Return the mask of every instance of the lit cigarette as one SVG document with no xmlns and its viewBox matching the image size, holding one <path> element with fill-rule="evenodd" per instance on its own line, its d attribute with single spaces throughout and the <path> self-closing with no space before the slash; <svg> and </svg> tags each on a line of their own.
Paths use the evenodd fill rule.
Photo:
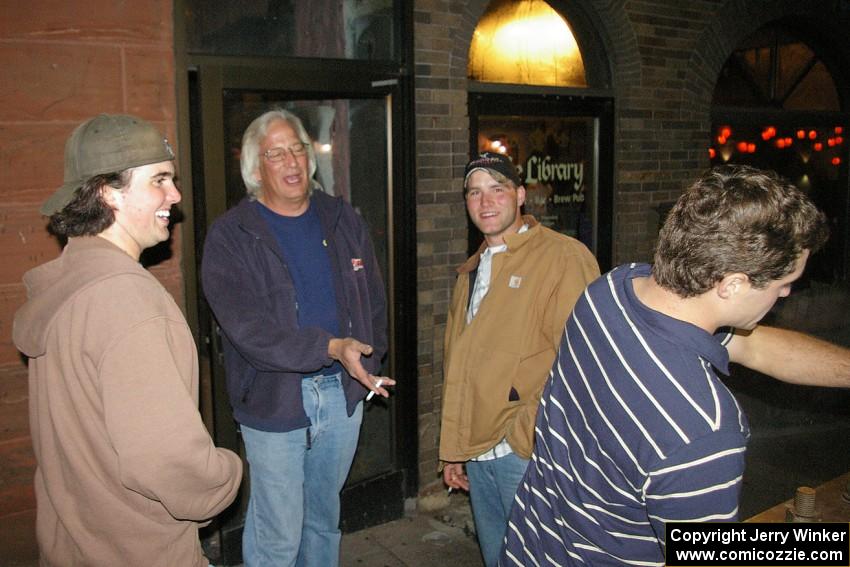
<svg viewBox="0 0 850 567">
<path fill-rule="evenodd" d="M 366 398 L 366 401 L 370 401 L 373 396 L 375 395 L 375 391 L 373 390 L 371 391 L 370 391 Z M 381 387 L 383 383 L 383 379 L 381 378 L 380 380 L 379 378 L 375 384 L 376 389 Z"/>
</svg>

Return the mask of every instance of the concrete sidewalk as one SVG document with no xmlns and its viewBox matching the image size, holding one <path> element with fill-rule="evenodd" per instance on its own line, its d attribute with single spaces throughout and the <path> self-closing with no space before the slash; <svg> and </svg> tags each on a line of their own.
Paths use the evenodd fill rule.
<svg viewBox="0 0 850 567">
<path fill-rule="evenodd" d="M 455 493 L 448 497 L 447 507 L 432 512 L 415 510 L 415 500 L 410 500 L 411 504 L 404 518 L 342 536 L 340 567 L 463 567 L 484 567 L 475 538 L 468 495 Z"/>
<path fill-rule="evenodd" d="M 443 508 L 438 510 L 428 511 L 416 510 L 416 499 L 409 499 L 405 516 L 398 520 L 342 536 L 340 567 L 448 567 L 483 567 L 475 538 L 467 494 L 453 494 L 449 497 L 441 494 L 421 499 L 421 508 Z M 34 533 L 35 514 L 32 512 L 6 519 L 0 529 L 0 567 L 34 567 L 38 565 Z"/>
</svg>

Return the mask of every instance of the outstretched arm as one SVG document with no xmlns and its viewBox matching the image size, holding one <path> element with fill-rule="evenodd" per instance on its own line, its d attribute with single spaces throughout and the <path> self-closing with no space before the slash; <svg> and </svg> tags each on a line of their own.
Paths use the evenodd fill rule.
<svg viewBox="0 0 850 567">
<path fill-rule="evenodd" d="M 731 361 L 786 382 L 795 384 L 828 387 L 841 387 L 850 388 L 850 350 L 803 333 L 767 326 L 759 326 L 749 332 L 736 330 L 728 346 Z"/>
</svg>

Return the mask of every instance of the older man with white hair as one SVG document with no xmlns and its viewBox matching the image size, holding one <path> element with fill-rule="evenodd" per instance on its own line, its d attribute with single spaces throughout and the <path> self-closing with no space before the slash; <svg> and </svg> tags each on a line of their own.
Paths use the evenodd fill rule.
<svg viewBox="0 0 850 567">
<path fill-rule="evenodd" d="M 387 348 L 387 317 L 384 285 L 366 223 L 346 201 L 326 195 L 312 178 L 317 168 L 312 144 L 299 118 L 286 110 L 274 109 L 253 120 L 242 138 L 241 169 L 248 196 L 214 223 L 206 239 L 202 269 L 203 289 L 223 332 L 227 385 L 235 419 L 239 423 L 250 466 L 250 495 L 243 536 L 243 555 L 247 566 L 312 565 L 330 567 L 338 564 L 340 502 L 338 498 L 354 458 L 362 417 L 362 400 L 370 391 L 386 397 L 393 379 L 376 376 Z"/>
</svg>

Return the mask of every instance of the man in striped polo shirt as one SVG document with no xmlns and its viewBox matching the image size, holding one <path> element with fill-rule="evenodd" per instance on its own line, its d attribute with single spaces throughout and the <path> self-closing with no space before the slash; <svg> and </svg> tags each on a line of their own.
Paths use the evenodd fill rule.
<svg viewBox="0 0 850 567">
<path fill-rule="evenodd" d="M 784 380 L 846 386 L 833 373 L 843 355 L 818 341 L 792 332 L 756 327 L 778 298 L 789 295 L 792 283 L 802 275 L 808 256 L 822 246 L 828 236 L 825 218 L 802 192 L 773 174 L 742 166 L 725 166 L 708 172 L 683 194 L 669 214 L 659 236 L 654 265 L 636 264 L 619 266 L 590 285 L 574 307 L 538 411 L 533 459 L 517 491 L 500 565 L 664 565 L 666 521 L 736 521 L 749 430 L 745 414 L 715 372 L 727 373 L 730 359 Z M 826 358 L 826 369 L 814 370 L 786 345 L 800 340 Z M 734 326 L 735 333 L 718 330 Z"/>
</svg>

